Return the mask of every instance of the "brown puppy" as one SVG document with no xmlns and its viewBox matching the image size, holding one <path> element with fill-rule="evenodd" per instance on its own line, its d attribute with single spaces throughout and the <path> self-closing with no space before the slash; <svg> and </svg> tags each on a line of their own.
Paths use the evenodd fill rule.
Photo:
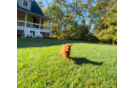
<svg viewBox="0 0 134 88">
<path fill-rule="evenodd" d="M 64 45 L 63 43 L 63 48 L 61 48 L 60 52 L 60 56 L 61 54 L 65 59 L 66 57 L 69 62 L 70 60 L 70 53 L 72 44 L 67 43 L 67 44 Z"/>
</svg>

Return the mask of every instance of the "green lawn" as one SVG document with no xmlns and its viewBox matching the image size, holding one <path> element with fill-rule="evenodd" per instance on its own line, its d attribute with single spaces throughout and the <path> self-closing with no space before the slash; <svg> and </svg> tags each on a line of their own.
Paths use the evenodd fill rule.
<svg viewBox="0 0 134 88">
<path fill-rule="evenodd" d="M 69 40 L 46 39 L 41 39 L 23 38 L 19 38 L 18 36 L 17 41 L 17 86 L 20 88 L 116 88 L 117 86 L 117 46 L 110 45 L 104 44 L 100 44 L 88 42 L 75 41 Z M 73 44 L 72 48 L 71 49 L 71 58 L 70 62 L 69 62 L 61 56 L 58 55 L 58 54 L 64 43 L 69 43 Z"/>
</svg>

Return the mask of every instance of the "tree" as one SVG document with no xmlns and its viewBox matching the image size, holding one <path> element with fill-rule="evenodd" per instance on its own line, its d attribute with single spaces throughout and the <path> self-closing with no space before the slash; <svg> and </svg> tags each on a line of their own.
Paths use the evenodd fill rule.
<svg viewBox="0 0 134 88">
<path fill-rule="evenodd" d="M 102 18 L 105 25 L 106 26 L 109 28 L 105 29 L 99 33 L 101 35 L 100 39 L 104 39 L 108 41 L 108 40 L 111 41 L 109 40 L 113 41 L 109 43 L 113 43 L 114 46 L 115 42 L 117 42 L 117 3 L 112 1 L 112 0 L 108 3 L 108 6 L 109 4 L 108 9 L 110 11 L 105 14 L 105 18 Z"/>
<path fill-rule="evenodd" d="M 43 10 L 44 14 L 52 19 L 53 19 L 52 32 L 52 37 L 58 38 L 61 39 L 68 39 L 85 40 L 89 40 L 93 41 L 94 38 L 97 42 L 99 38 L 101 42 L 109 43 L 113 43 L 113 44 L 117 42 L 117 0 L 113 1 L 115 0 L 73 0 L 70 2 L 69 2 L 66 0 L 53 0 L 53 1 L 50 5 L 48 2 L 48 7 Z M 86 23 L 88 18 L 89 20 L 88 26 Z M 91 35 L 91 33 L 89 34 L 90 31 L 94 32 Z"/>
<path fill-rule="evenodd" d="M 42 10 L 44 9 L 44 5 L 42 1 L 40 0 L 38 0 L 37 3 Z"/>
</svg>

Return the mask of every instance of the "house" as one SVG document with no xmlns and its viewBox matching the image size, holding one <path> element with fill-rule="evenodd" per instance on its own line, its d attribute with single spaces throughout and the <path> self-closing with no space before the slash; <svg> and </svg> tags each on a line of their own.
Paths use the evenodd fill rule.
<svg viewBox="0 0 134 88">
<path fill-rule="evenodd" d="M 36 31 L 37 31 L 41 33 L 44 39 L 45 38 L 50 38 L 51 30 L 51 19 L 45 16 L 42 11 L 38 5 L 35 0 L 17 0 L 17 36 L 21 36 L 23 34 L 24 30 L 27 30 L 31 32 L 29 33 L 33 33 L 34 36 L 35 32 Z M 50 22 L 46 24 L 49 24 L 47 25 L 42 25 L 46 22 Z"/>
</svg>

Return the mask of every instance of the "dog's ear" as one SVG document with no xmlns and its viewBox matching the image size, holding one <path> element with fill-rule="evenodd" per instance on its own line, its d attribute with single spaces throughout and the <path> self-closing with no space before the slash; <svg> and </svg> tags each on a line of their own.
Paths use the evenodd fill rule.
<svg viewBox="0 0 134 88">
<path fill-rule="evenodd" d="M 69 46 L 72 46 L 74 44 L 69 44 Z"/>
</svg>

